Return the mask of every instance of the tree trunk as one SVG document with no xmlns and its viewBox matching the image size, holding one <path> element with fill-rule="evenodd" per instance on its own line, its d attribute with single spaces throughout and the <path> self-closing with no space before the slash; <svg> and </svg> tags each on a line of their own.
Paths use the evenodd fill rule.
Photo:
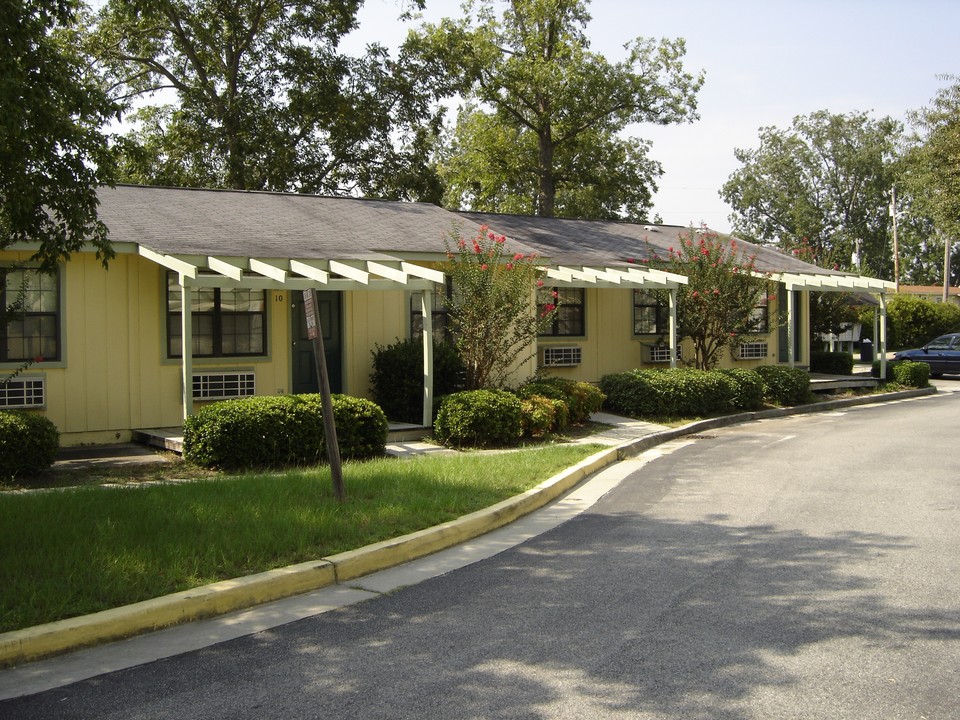
<svg viewBox="0 0 960 720">
<path fill-rule="evenodd" d="M 536 215 L 542 217 L 554 217 L 555 194 L 556 190 L 554 172 L 554 146 L 551 129 L 549 125 L 538 133 L 539 146 L 538 173 L 539 183 L 536 204 Z"/>
</svg>

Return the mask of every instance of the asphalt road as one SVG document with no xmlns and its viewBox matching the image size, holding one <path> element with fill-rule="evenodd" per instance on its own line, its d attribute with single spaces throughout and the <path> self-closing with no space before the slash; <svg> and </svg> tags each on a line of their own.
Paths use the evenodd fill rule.
<svg viewBox="0 0 960 720">
<path fill-rule="evenodd" d="M 0 704 L 0 718 L 152 718 L 390 718 L 628 718 L 709 719 L 960 718 L 960 455 L 956 448 L 960 394 L 948 393 L 928 398 L 754 423 L 715 431 L 659 448 L 590 509 L 555 529 L 489 559 L 360 604 L 200 650 Z"/>
</svg>

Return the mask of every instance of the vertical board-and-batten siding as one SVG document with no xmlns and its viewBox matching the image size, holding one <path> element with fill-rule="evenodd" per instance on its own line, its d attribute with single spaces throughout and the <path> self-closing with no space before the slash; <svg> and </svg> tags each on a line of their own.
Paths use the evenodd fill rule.
<svg viewBox="0 0 960 720">
<path fill-rule="evenodd" d="M 373 367 L 373 351 L 377 345 L 387 346 L 409 336 L 409 322 L 408 318 L 410 303 L 409 293 L 403 289 L 382 291 L 348 291 L 343 293 L 343 365 L 344 393 L 361 397 L 370 397 L 370 377 Z"/>
</svg>

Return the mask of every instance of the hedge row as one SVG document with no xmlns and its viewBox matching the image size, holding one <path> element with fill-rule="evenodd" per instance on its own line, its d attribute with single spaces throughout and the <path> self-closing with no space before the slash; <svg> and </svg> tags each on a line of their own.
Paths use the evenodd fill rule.
<svg viewBox="0 0 960 720">
<path fill-rule="evenodd" d="M 319 394 L 253 397 L 219 402 L 205 407 L 184 421 L 184 439 L 183 452 L 185 459 L 202 466 L 230 470 L 254 468 L 276 468 L 294 465 L 312 465 L 326 461 L 327 457 L 321 398 Z M 340 454 L 344 460 L 369 458 L 384 454 L 388 427 L 386 416 L 376 404 L 370 401 L 342 395 L 333 395 L 332 402 Z"/>
<path fill-rule="evenodd" d="M 763 366 L 753 370 L 740 369 L 703 371 L 686 368 L 659 370 L 637 370 L 608 375 L 601 379 L 600 387 L 607 397 L 607 406 L 613 411 L 635 417 L 667 418 L 672 417 L 699 417 L 739 410 L 751 410 L 760 407 L 764 401 L 781 405 L 790 405 L 805 402 L 809 394 L 809 377 L 802 369 L 777 366 Z"/>
<path fill-rule="evenodd" d="M 17 411 L 0 411 L 0 478 L 11 479 L 19 476 L 33 474 L 50 467 L 55 460 L 59 449 L 59 433 L 53 422 L 39 414 Z"/>
<path fill-rule="evenodd" d="M 512 445 L 524 436 L 536 436 L 564 430 L 567 421 L 582 422 L 603 406 L 627 416 L 657 418 L 708 416 L 732 411 L 758 409 L 765 402 L 781 405 L 791 405 L 807 402 L 809 395 L 809 376 L 803 369 L 780 366 L 763 366 L 755 370 L 729 369 L 702 371 L 686 368 L 662 370 L 636 370 L 604 376 L 601 380 L 599 389 L 589 384 L 554 378 L 529 382 L 514 393 L 502 390 L 480 390 L 455 393 L 443 399 L 434 428 L 436 438 L 447 445 L 480 447 Z"/>
</svg>

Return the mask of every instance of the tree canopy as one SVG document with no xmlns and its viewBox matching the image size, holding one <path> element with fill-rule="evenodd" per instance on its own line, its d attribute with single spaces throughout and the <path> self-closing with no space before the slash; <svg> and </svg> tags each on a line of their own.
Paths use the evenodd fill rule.
<svg viewBox="0 0 960 720">
<path fill-rule="evenodd" d="M 393 60 L 384 47 L 372 44 L 361 58 L 340 53 L 339 41 L 355 27 L 359 0 L 108 0 L 97 19 L 92 41 L 120 96 L 142 102 L 131 118 L 138 124 L 124 158 L 124 178 L 135 182 L 339 194 L 352 193 L 391 198 L 438 197 L 437 185 L 426 162 L 440 127 L 439 111 L 431 105 L 433 80 L 405 55 Z M 177 102 L 162 102 L 172 94 Z"/>
<path fill-rule="evenodd" d="M 735 149 L 736 158 L 743 164 L 722 187 L 721 196 L 734 210 L 732 221 L 735 232 L 752 241 L 777 245 L 786 252 L 807 253 L 807 259 L 828 268 L 862 271 L 880 277 L 889 276 L 891 267 L 889 194 L 897 173 L 898 144 L 903 134 L 900 123 L 890 118 L 873 120 L 864 113 L 837 115 L 821 111 L 795 118 L 789 129 L 761 128 L 758 149 Z"/>
<path fill-rule="evenodd" d="M 955 76 L 943 76 L 950 84 L 938 92 L 928 107 L 912 112 L 909 117 L 917 133 L 907 157 L 904 185 L 912 199 L 911 212 L 928 218 L 933 227 L 935 237 L 928 240 L 929 244 L 938 246 L 938 254 L 942 257 L 945 242 L 952 244 L 960 240 L 960 79 Z M 954 252 L 951 273 L 955 282 L 960 279 L 960 260 Z M 943 279 L 942 264 L 936 274 Z"/>
<path fill-rule="evenodd" d="M 517 212 L 544 216 L 645 217 L 661 167 L 647 155 L 649 143 L 619 135 L 631 123 L 667 124 L 696 119 L 696 97 L 704 77 L 683 71 L 684 40 L 636 39 L 625 45 L 626 59 L 614 63 L 591 51 L 584 30 L 590 19 L 586 0 L 512 0 L 499 18 L 492 0 L 467 0 L 461 20 L 446 19 L 412 34 L 405 47 L 432 68 L 445 68 L 450 86 L 461 93 L 465 101 L 451 140 L 438 165 L 446 185 L 445 204 L 477 210 Z"/>
<path fill-rule="evenodd" d="M 101 128 L 118 110 L 88 70 L 89 64 L 79 51 L 75 29 L 82 5 L 76 0 L 39 3 L 20 0 L 0 0 L 0 107 L 4 108 L 0 116 L 0 249 L 20 241 L 40 243 L 36 257 L 46 270 L 90 242 L 105 263 L 112 255 L 105 226 L 97 219 L 96 186 L 113 181 L 114 163 L 110 145 Z"/>
</svg>

